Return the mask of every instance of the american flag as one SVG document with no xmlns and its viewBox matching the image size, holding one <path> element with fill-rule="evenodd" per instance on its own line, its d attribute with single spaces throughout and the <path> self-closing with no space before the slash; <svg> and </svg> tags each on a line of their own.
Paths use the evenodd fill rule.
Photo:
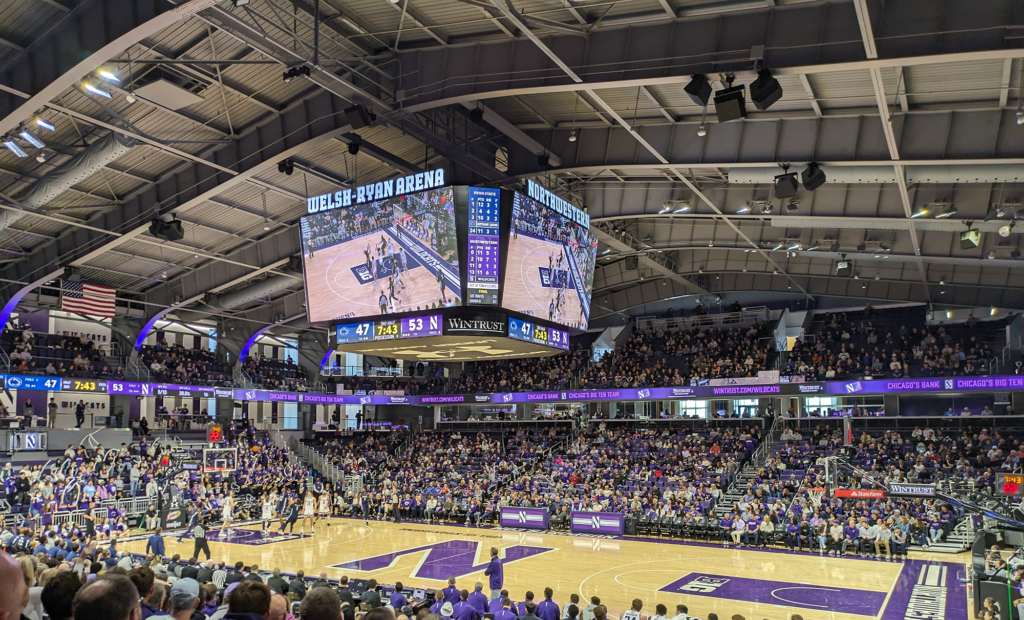
<svg viewBox="0 0 1024 620">
<path fill-rule="evenodd" d="M 94 316 L 111 318 L 115 316 L 115 307 L 116 289 L 112 287 L 67 280 L 62 280 L 61 290 L 62 310 L 69 312 Z"/>
</svg>

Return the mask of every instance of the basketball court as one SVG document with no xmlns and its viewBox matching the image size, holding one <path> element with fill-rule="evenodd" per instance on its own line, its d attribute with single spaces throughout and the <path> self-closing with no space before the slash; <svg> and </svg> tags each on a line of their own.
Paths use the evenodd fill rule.
<svg viewBox="0 0 1024 620">
<path fill-rule="evenodd" d="M 554 321 L 572 328 L 586 328 L 586 320 L 581 314 L 580 297 L 574 285 L 579 282 L 579 275 L 569 266 L 563 246 L 559 243 L 542 239 L 520 232 L 517 237 L 509 241 L 502 305 L 508 309 L 546 320 L 548 319 L 551 306 L 561 294 L 558 316 Z M 556 265 L 559 256 L 563 256 L 560 270 Z"/>
<path fill-rule="evenodd" d="M 461 296 L 457 274 L 423 246 L 401 242 L 402 236 L 392 226 L 384 231 L 378 231 L 325 248 L 315 250 L 313 258 L 305 258 L 308 304 L 315 308 L 335 308 L 339 310 L 338 318 L 381 314 L 380 299 L 382 292 L 388 299 L 388 313 L 425 309 L 447 300 L 450 305 L 459 303 Z M 375 258 L 373 268 L 367 268 L 365 251 L 369 244 L 372 255 L 377 253 L 373 246 L 379 244 L 382 235 L 393 243 L 395 253 L 405 250 L 407 268 L 402 270 L 401 279 L 404 288 L 396 284 L 395 299 L 391 300 L 389 280 L 399 264 L 394 257 Z M 446 271 L 444 298 L 436 274 L 439 269 Z"/>
<path fill-rule="evenodd" d="M 738 613 L 747 619 L 789 620 L 794 613 L 809 619 L 843 620 L 925 618 L 967 619 L 969 611 L 966 587 L 958 581 L 965 573 L 964 555 L 913 553 L 907 562 L 825 556 L 776 550 L 728 549 L 714 543 L 697 543 L 627 537 L 596 537 L 472 527 L 428 525 L 420 522 L 397 523 L 334 518 L 331 527 L 318 523 L 315 535 L 281 534 L 262 535 L 257 524 L 233 529 L 222 534 L 211 530 L 209 539 L 214 561 L 257 563 L 262 571 L 278 567 L 291 574 L 300 569 L 313 576 L 324 570 L 329 577 L 374 578 L 387 585 L 400 581 L 408 588 L 443 588 L 449 575 L 456 577 L 458 587 L 472 590 L 476 581 L 488 584 L 483 572 L 492 546 L 497 547 L 504 562 L 504 585 L 513 600 L 522 602 L 526 590 L 533 590 L 539 603 L 545 586 L 553 588 L 558 604 L 566 603 L 572 593 L 578 593 L 584 602 L 597 595 L 617 619 L 636 597 L 643 601 L 643 615 L 653 614 L 657 603 L 665 604 L 673 617 L 677 603 L 687 605 L 690 615 L 705 619 L 712 611 L 725 620 Z M 192 554 L 192 540 L 176 543 L 173 535 L 166 535 L 167 553 Z M 129 551 L 143 553 L 144 539 L 126 544 Z"/>
</svg>

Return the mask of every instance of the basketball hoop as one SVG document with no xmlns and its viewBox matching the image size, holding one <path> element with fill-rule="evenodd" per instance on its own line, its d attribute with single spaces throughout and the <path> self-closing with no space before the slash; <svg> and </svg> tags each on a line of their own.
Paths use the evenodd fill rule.
<svg viewBox="0 0 1024 620">
<path fill-rule="evenodd" d="M 812 505 L 816 508 L 820 508 L 823 498 L 827 490 L 823 488 L 811 488 L 807 490 L 809 500 Z"/>
</svg>

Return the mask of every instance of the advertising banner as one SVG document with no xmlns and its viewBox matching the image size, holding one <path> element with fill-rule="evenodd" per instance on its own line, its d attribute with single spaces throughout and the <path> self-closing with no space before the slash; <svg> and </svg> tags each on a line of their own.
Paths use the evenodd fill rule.
<svg viewBox="0 0 1024 620">
<path fill-rule="evenodd" d="M 891 483 L 889 486 L 889 495 L 900 497 L 935 497 L 936 491 L 935 485 L 915 484 L 905 484 Z"/>
<path fill-rule="evenodd" d="M 570 518 L 571 526 L 571 532 L 575 533 L 596 534 L 623 535 L 625 526 L 625 515 L 616 513 L 578 512 L 573 511 Z"/>
<path fill-rule="evenodd" d="M 884 490 L 874 489 L 835 489 L 834 497 L 841 498 L 868 499 L 879 499 L 884 498 L 885 494 Z"/>
<path fill-rule="evenodd" d="M 505 527 L 515 527 L 520 528 L 544 530 L 548 529 L 549 514 L 546 508 L 528 507 L 518 507 L 502 506 L 500 509 L 500 524 Z"/>
</svg>

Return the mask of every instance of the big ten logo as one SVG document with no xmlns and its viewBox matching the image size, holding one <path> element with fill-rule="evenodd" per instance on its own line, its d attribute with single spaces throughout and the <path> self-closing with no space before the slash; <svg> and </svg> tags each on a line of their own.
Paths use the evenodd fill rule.
<svg viewBox="0 0 1024 620">
<path fill-rule="evenodd" d="M 713 592 L 730 580 L 727 578 L 720 578 L 716 577 L 700 576 L 693 580 L 680 586 L 678 590 L 682 592 L 691 592 L 705 594 Z"/>
</svg>

